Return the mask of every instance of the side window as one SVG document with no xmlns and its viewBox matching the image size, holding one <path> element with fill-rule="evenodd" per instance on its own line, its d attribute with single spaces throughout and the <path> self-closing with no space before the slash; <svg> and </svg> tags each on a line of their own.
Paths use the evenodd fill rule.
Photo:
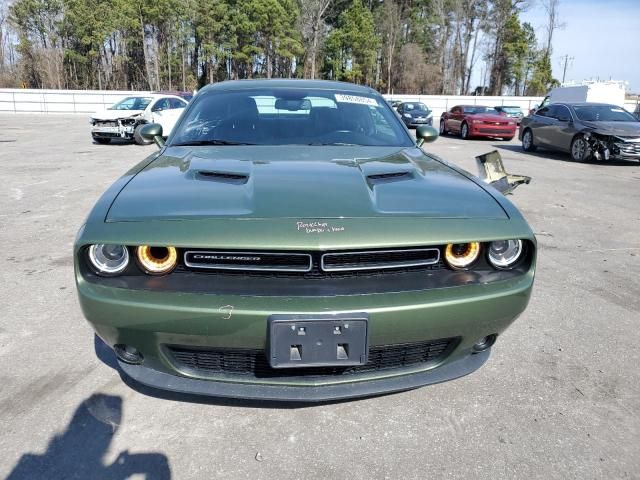
<svg viewBox="0 0 640 480">
<path fill-rule="evenodd" d="M 158 101 L 155 104 L 152 109 L 153 112 L 158 111 L 165 110 L 170 108 L 169 101 L 169 99 L 165 98 L 163 98 Z"/>
<path fill-rule="evenodd" d="M 545 117 L 549 117 L 549 107 L 543 107 L 545 108 L 538 109 L 535 113 L 536 115 Z"/>
<path fill-rule="evenodd" d="M 403 105 L 405 104 L 400 104 L 397 108 L 397 112 L 401 114 L 402 112 L 403 114 Z"/>
<path fill-rule="evenodd" d="M 552 118 L 557 119 L 558 117 L 558 106 L 554 105 L 550 105 L 548 108 L 548 112 L 546 116 Z"/>
<path fill-rule="evenodd" d="M 176 98 L 171 98 L 170 100 L 169 98 L 170 108 L 175 109 L 185 108 L 186 107 L 186 103 Z"/>
<path fill-rule="evenodd" d="M 555 118 L 556 118 L 560 121 L 567 122 L 571 120 L 571 116 L 569 110 L 566 106 L 562 105 L 557 105 L 559 106 L 556 106 Z"/>
<path fill-rule="evenodd" d="M 455 114 L 460 112 L 460 107 L 457 106 L 453 107 L 450 111 L 450 113 Z"/>
</svg>

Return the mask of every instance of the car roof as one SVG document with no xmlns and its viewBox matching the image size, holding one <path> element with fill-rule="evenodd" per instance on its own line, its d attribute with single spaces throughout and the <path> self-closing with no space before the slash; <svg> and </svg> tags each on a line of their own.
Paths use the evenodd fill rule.
<svg viewBox="0 0 640 480">
<path fill-rule="evenodd" d="M 561 105 L 573 107 L 580 106 L 610 106 L 619 107 L 616 105 L 606 103 L 594 102 L 554 102 L 546 106 L 557 105 Z"/>
<path fill-rule="evenodd" d="M 243 80 L 235 80 L 225 81 L 207 85 L 200 90 L 200 92 L 217 91 L 226 91 L 261 88 L 301 88 L 331 90 L 335 90 L 350 91 L 356 93 L 365 93 L 370 94 L 379 92 L 369 87 L 345 82 L 318 80 L 294 79 L 262 79 L 256 80 L 245 79 Z"/>
<path fill-rule="evenodd" d="M 493 108 L 486 105 L 478 105 L 465 104 L 461 105 L 457 105 L 454 107 L 469 108 L 477 108 L 475 107 L 484 108 Z"/>
<path fill-rule="evenodd" d="M 512 105 L 499 105 L 492 108 L 521 108 L 520 106 Z"/>
<path fill-rule="evenodd" d="M 123 96 L 122 98 L 150 98 L 154 99 L 165 98 L 177 98 L 181 100 L 186 101 L 184 98 L 171 94 L 149 93 L 140 93 L 138 94 L 131 94 Z"/>
</svg>

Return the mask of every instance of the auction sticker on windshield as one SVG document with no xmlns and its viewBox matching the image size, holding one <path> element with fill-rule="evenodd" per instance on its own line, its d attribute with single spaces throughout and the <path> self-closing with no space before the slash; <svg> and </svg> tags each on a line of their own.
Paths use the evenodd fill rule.
<svg viewBox="0 0 640 480">
<path fill-rule="evenodd" d="M 339 94 L 335 94 L 335 98 L 337 102 L 345 103 L 364 104 L 362 105 L 378 106 L 378 102 L 375 99 L 361 96 L 349 95 Z"/>
</svg>

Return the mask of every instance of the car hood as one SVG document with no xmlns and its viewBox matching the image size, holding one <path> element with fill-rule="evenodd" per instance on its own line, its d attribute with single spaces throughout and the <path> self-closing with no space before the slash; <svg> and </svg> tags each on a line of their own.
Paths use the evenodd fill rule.
<svg viewBox="0 0 640 480">
<path fill-rule="evenodd" d="M 609 135 L 628 137 L 640 137 L 640 122 L 619 122 L 611 121 L 613 122 L 599 121 L 582 121 L 583 125 L 593 129 L 598 133 Z"/>
<path fill-rule="evenodd" d="M 128 118 L 142 114 L 145 110 L 125 110 L 105 109 L 107 110 L 98 111 L 91 115 L 91 118 L 95 120 L 112 120 Z"/>
<path fill-rule="evenodd" d="M 482 218 L 509 219 L 497 200 L 480 185 L 463 174 L 414 147 L 254 146 L 222 146 L 218 147 L 170 147 L 132 178 L 116 197 L 107 214 L 107 222 L 195 219 L 219 217 L 249 219 L 287 218 L 304 219 L 408 216 L 438 218 Z"/>
</svg>

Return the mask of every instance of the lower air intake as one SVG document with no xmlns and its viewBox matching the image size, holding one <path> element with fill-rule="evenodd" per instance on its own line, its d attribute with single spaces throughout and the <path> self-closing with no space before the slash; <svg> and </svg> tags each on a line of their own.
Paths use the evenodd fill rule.
<svg viewBox="0 0 640 480">
<path fill-rule="evenodd" d="M 429 341 L 377 346 L 369 348 L 369 362 L 364 365 L 345 367 L 313 367 L 286 369 L 271 369 L 263 350 L 255 349 L 221 348 L 199 348 L 176 346 L 167 346 L 166 350 L 177 369 L 190 374 L 239 376 L 258 378 L 316 377 L 337 376 L 372 373 L 379 371 L 421 366 L 435 363 L 444 358 L 458 343 L 458 338 L 450 338 Z"/>
</svg>

